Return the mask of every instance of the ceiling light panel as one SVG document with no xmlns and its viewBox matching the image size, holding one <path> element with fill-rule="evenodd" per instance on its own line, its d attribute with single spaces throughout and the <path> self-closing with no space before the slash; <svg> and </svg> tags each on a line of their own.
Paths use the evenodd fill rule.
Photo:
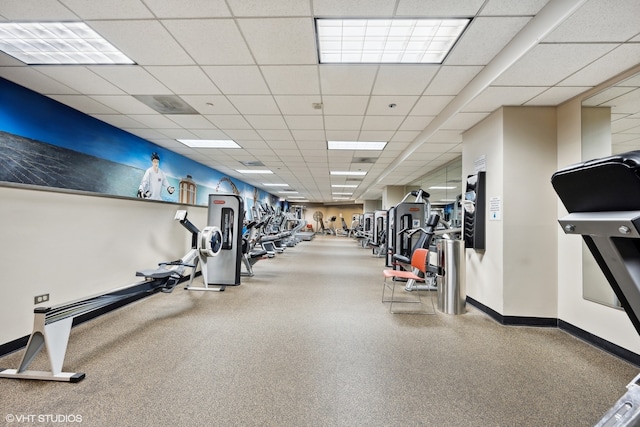
<svg viewBox="0 0 640 427">
<path fill-rule="evenodd" d="M 122 53 L 83 22 L 42 22 L 8 23 L 0 23 L 0 50 L 29 65 L 42 64 L 135 64 L 132 60 Z"/>
<path fill-rule="evenodd" d="M 383 150 L 387 143 L 382 141 L 373 141 L 369 142 L 365 141 L 327 141 L 328 149 L 333 150 Z"/>
<path fill-rule="evenodd" d="M 422 63 L 441 64 L 469 23 L 470 19 L 364 19 L 320 19 L 316 20 L 319 55 L 321 63 Z"/>
<path fill-rule="evenodd" d="M 194 148 L 241 148 L 235 141 L 231 140 L 216 140 L 182 139 L 177 139 L 177 141 L 187 146 Z"/>
</svg>

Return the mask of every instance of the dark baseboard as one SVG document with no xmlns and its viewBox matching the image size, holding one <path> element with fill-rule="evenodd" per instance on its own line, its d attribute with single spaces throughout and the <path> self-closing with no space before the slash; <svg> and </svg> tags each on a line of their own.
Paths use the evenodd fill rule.
<svg viewBox="0 0 640 427">
<path fill-rule="evenodd" d="M 511 316 L 504 316 L 492 309 L 470 297 L 467 297 L 467 302 L 499 323 L 504 325 L 515 326 L 556 327 L 583 341 L 624 360 L 636 366 L 640 367 L 640 355 L 639 355 L 590 333 L 560 319 Z"/>
</svg>

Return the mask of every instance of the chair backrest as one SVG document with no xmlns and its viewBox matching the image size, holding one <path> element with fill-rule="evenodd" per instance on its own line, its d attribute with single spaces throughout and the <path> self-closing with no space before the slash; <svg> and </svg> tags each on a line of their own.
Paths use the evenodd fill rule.
<svg viewBox="0 0 640 427">
<path fill-rule="evenodd" d="M 411 262 L 411 266 L 421 271 L 421 272 L 426 273 L 427 267 L 427 261 L 428 249 L 422 248 L 417 248 L 412 255 Z"/>
</svg>

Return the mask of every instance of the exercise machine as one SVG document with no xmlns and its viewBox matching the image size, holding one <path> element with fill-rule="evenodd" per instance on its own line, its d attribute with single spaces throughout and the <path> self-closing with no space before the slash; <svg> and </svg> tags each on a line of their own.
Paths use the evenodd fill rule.
<svg viewBox="0 0 640 427">
<path fill-rule="evenodd" d="M 212 227 L 217 228 L 221 234 L 220 250 L 216 257 L 200 258 L 204 286 L 199 286 L 188 285 L 187 290 L 218 291 L 223 291 L 226 286 L 236 286 L 241 284 L 242 244 L 242 226 L 244 213 L 242 197 L 232 194 L 225 194 L 215 193 L 209 195 L 208 206 L 208 215 L 207 226 L 203 231 L 201 238 L 206 238 L 204 231 Z"/>
<path fill-rule="evenodd" d="M 400 203 L 389 209 L 387 220 L 387 249 L 386 266 L 396 268 L 394 261 L 394 255 L 400 255 L 410 260 L 411 250 L 414 243 L 415 233 L 408 233 L 407 231 L 416 229 L 425 228 L 427 218 L 430 214 L 430 210 L 429 193 L 420 189 L 407 193 Z M 406 201 L 413 196 L 415 198 L 413 202 Z"/>
<path fill-rule="evenodd" d="M 567 167 L 556 172 L 550 179 L 554 188 L 569 213 L 558 221 L 566 234 L 581 235 L 638 333 L 640 332 L 640 150 L 626 153 L 589 161 Z M 604 415 L 596 425 L 603 427 L 640 425 L 640 374 L 627 385 L 627 391 Z"/>
<path fill-rule="evenodd" d="M 161 263 L 158 268 L 139 271 L 135 275 L 145 277 L 145 281 L 115 289 L 107 293 L 94 295 L 78 300 L 50 307 L 38 307 L 34 309 L 34 325 L 18 369 L 0 369 L 0 378 L 7 378 L 58 381 L 75 383 L 85 378 L 85 372 L 63 372 L 62 370 L 72 326 L 99 314 L 119 307 L 157 291 L 170 292 L 185 277 L 184 272 L 187 268 L 191 268 L 190 284 L 192 284 L 198 260 L 202 261 L 203 267 L 206 260 L 219 256 L 222 247 L 223 233 L 215 226 L 206 227 L 201 233 L 188 219 L 186 211 L 177 211 L 175 218 L 186 228 L 193 233 L 191 250 L 179 260 Z M 50 371 L 39 371 L 29 370 L 30 365 L 41 351 L 46 348 Z"/>
</svg>

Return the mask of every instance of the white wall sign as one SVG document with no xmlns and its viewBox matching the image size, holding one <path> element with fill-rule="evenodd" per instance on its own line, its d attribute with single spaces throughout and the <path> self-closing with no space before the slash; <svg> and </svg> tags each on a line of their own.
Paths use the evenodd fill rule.
<svg viewBox="0 0 640 427">
<path fill-rule="evenodd" d="M 481 155 L 481 156 L 477 158 L 474 162 L 474 169 L 475 173 L 482 171 L 486 171 L 486 155 Z"/>
<path fill-rule="evenodd" d="M 496 221 L 497 221 L 501 220 L 501 198 L 497 196 L 494 196 L 489 198 L 489 220 Z"/>
</svg>

